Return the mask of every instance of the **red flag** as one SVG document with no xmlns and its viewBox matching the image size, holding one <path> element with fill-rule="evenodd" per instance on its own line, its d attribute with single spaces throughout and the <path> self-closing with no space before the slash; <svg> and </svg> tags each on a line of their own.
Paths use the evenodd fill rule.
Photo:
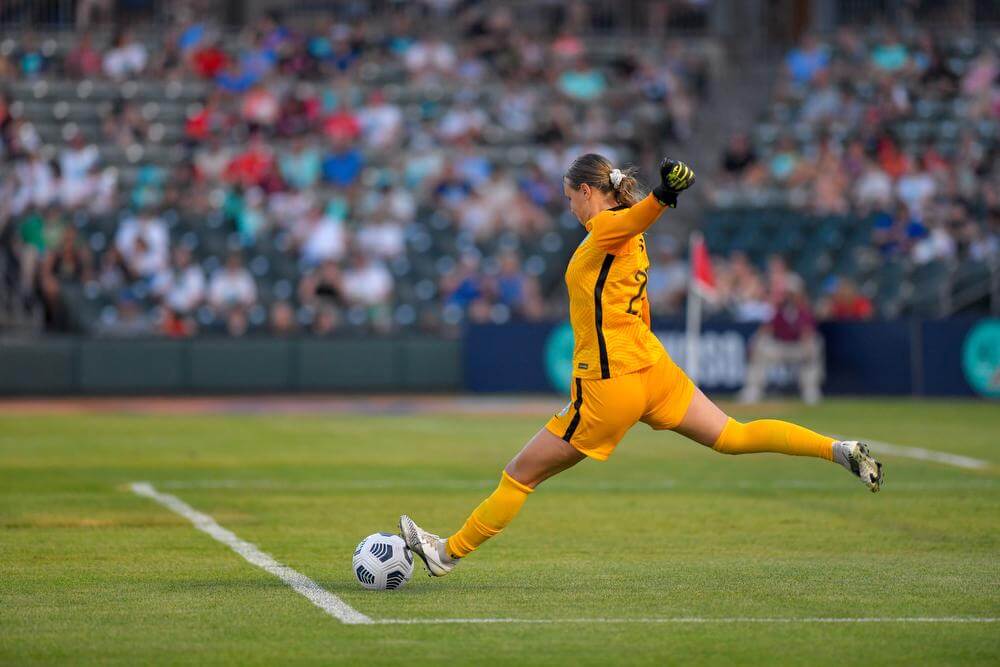
<svg viewBox="0 0 1000 667">
<path fill-rule="evenodd" d="M 714 301 L 717 295 L 716 282 L 708 249 L 701 234 L 696 232 L 691 236 L 691 274 L 692 288 L 703 298 L 710 301 Z"/>
</svg>

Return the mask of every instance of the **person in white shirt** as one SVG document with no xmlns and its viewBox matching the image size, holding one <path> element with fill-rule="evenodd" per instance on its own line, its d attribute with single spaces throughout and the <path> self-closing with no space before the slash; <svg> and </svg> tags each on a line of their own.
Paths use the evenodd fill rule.
<svg viewBox="0 0 1000 667">
<path fill-rule="evenodd" d="M 431 38 L 426 40 L 416 41 L 404 54 L 405 67 L 418 77 L 424 74 L 438 73 L 447 74 L 453 71 L 457 64 L 457 58 L 454 48 L 439 38 Z"/>
<path fill-rule="evenodd" d="M 356 252 L 352 257 L 351 266 L 343 272 L 341 287 L 344 296 L 347 302 L 352 305 L 371 306 L 384 306 L 388 304 L 392 296 L 394 286 L 392 275 L 381 262 L 374 261 L 365 252 Z"/>
<path fill-rule="evenodd" d="M 58 184 L 52 167 L 38 154 L 32 154 L 28 160 L 19 162 L 17 166 L 16 171 L 20 185 L 19 199 L 34 205 L 39 208 L 44 208 L 48 206 L 55 200 L 58 193 Z"/>
<path fill-rule="evenodd" d="M 221 313 L 234 309 L 248 308 L 257 302 L 257 289 L 255 281 L 250 273 L 243 265 L 242 259 L 239 254 L 233 253 L 227 259 L 226 264 L 212 275 L 209 287 L 209 301 L 212 307 Z"/>
<path fill-rule="evenodd" d="M 152 214 L 151 210 L 145 209 L 136 216 L 126 218 L 120 225 L 115 238 L 115 245 L 131 270 L 140 278 L 152 278 L 166 269 L 168 264 L 169 238 L 165 222 Z"/>
<path fill-rule="evenodd" d="M 375 91 L 371 95 L 366 106 L 359 110 L 359 116 L 365 141 L 368 146 L 376 149 L 387 148 L 394 144 L 398 139 L 403 127 L 403 114 L 401 109 L 398 105 L 389 103 L 385 100 L 382 91 Z"/>
<path fill-rule="evenodd" d="M 382 219 L 372 221 L 363 225 L 357 233 L 357 243 L 361 250 L 373 256 L 385 259 L 389 259 L 400 255 L 405 251 L 404 231 L 402 225 L 392 220 Z"/>
<path fill-rule="evenodd" d="M 185 245 L 175 249 L 173 267 L 157 276 L 153 284 L 153 290 L 163 301 L 168 308 L 179 314 L 188 314 L 194 311 L 203 301 L 205 297 L 206 285 L 205 277 L 201 267 L 192 262 L 192 253 Z"/>
<path fill-rule="evenodd" d="M 317 265 L 326 260 L 339 260 L 344 256 L 347 242 L 347 235 L 340 220 L 325 214 L 319 206 L 313 206 L 305 217 L 296 223 L 292 235 L 299 241 L 302 259 L 311 266 Z"/>
<path fill-rule="evenodd" d="M 145 69 L 148 59 L 148 54 L 144 45 L 134 41 L 129 31 L 125 30 L 118 34 L 114 42 L 114 47 L 106 53 L 103 62 L 104 73 L 111 79 L 123 79 L 133 74 L 141 73 Z"/>
<path fill-rule="evenodd" d="M 85 139 L 78 131 L 70 140 L 69 144 L 59 155 L 59 165 L 61 176 L 61 199 L 64 206 L 68 208 L 75 208 L 83 204 L 90 198 L 92 193 L 91 189 L 92 183 L 90 176 L 91 171 L 99 160 L 99 151 L 95 145 L 86 143 Z"/>
</svg>

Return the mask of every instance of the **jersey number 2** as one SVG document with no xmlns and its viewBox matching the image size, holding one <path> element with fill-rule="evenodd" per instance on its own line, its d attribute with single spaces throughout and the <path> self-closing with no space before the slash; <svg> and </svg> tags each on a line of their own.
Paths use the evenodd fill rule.
<svg viewBox="0 0 1000 667">
<path fill-rule="evenodd" d="M 629 314 L 640 315 L 638 311 L 633 310 L 634 304 L 636 300 L 641 300 L 643 294 L 647 283 L 648 278 L 646 272 L 642 270 L 638 270 L 635 275 L 636 280 L 639 281 L 639 288 L 636 294 L 630 299 L 627 311 Z"/>
</svg>

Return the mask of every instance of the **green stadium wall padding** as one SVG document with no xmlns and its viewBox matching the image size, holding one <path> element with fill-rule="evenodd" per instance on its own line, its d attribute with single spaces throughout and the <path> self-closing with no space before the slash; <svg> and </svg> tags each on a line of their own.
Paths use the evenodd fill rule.
<svg viewBox="0 0 1000 667">
<path fill-rule="evenodd" d="M 77 345 L 75 341 L 59 340 L 44 341 L 0 343 L 0 390 L 4 393 L 27 393 L 50 394 L 71 393 L 75 391 L 76 385 L 75 381 L 77 356 Z"/>
<path fill-rule="evenodd" d="M 374 339 L 370 340 L 335 341 L 307 340 L 300 344 L 298 359 L 298 388 L 308 390 L 356 390 L 363 391 L 382 390 L 387 391 L 399 388 L 401 375 L 396 357 L 401 345 L 400 341 Z"/>
<path fill-rule="evenodd" d="M 81 342 L 78 351 L 78 373 L 77 384 L 82 393 L 99 392 L 170 392 L 182 390 L 186 387 L 185 366 L 185 343 L 177 341 L 141 340 L 131 341 L 89 340 Z"/>
<path fill-rule="evenodd" d="M 57 338 L 34 341 L 0 341 L 0 395 L 172 394 L 322 392 L 458 391 L 463 385 L 458 341 L 404 337 L 367 339 L 269 339 L 115 340 L 72 338 Z"/>
<path fill-rule="evenodd" d="M 199 390 L 218 391 L 235 391 L 264 390 L 290 387 L 292 374 L 291 351 L 292 342 L 277 340 L 219 340 L 215 341 L 207 340 L 191 344 L 189 348 L 189 358 L 191 386 Z"/>
</svg>

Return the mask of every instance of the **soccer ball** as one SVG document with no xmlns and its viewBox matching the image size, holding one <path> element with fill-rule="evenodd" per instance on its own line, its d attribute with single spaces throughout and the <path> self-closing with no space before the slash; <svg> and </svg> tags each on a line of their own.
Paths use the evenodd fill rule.
<svg viewBox="0 0 1000 667">
<path fill-rule="evenodd" d="M 401 536 L 380 532 L 369 536 L 360 542 L 354 553 L 352 566 L 356 579 L 364 588 L 372 590 L 391 590 L 401 588 L 411 578 L 413 570 L 413 557 Z"/>
</svg>

